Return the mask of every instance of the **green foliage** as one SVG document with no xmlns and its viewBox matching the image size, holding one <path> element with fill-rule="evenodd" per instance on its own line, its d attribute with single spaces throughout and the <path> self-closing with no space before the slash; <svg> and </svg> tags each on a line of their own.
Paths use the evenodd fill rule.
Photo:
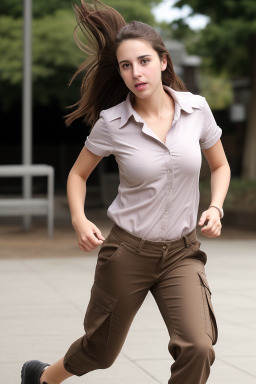
<svg viewBox="0 0 256 384">
<path fill-rule="evenodd" d="M 22 25 L 23 27 L 22 19 L 13 19 L 10 16 L 0 17 L 0 33 L 1 37 L 0 44 L 0 54 L 1 58 L 0 65 L 0 76 L 1 80 L 8 81 L 10 82 L 10 85 L 14 85 L 20 82 L 21 80 L 22 52 Z"/>
<path fill-rule="evenodd" d="M 52 0 L 48 1 L 42 0 L 32 0 L 32 12 L 34 18 L 40 18 L 48 14 L 51 14 L 57 10 L 64 9 L 71 9 L 72 0 Z M 23 6 L 24 0 L 1 0 L 0 5 L 0 15 L 8 15 L 14 17 L 21 17 L 23 12 Z"/>
<path fill-rule="evenodd" d="M 103 0 L 103 3 L 110 6 L 114 8 L 122 14 L 126 21 L 135 20 L 139 20 L 147 22 L 154 22 L 153 16 L 150 10 L 151 7 L 162 1 L 158 0 L 153 1 L 149 0 L 138 0 L 140 1 L 132 0 Z M 33 18 L 41 18 L 47 15 L 52 15 L 56 10 L 67 9 L 72 10 L 72 4 L 75 3 L 80 4 L 82 0 L 32 0 L 32 8 Z M 0 5 L 0 14 L 10 16 L 17 18 L 22 16 L 23 10 L 23 0 L 1 0 Z M 93 0 L 88 1 L 84 0 L 84 2 L 93 3 Z"/>
<path fill-rule="evenodd" d="M 256 2 L 253 0 L 206 0 L 179 0 L 175 2 L 175 7 L 182 7 L 185 5 L 189 5 L 192 9 L 191 14 L 201 14 L 208 15 L 213 23 L 217 23 L 227 19 L 228 18 L 233 19 L 239 19 L 243 18 L 248 21 L 252 21 L 255 19 L 256 11 Z"/>
<path fill-rule="evenodd" d="M 33 21 L 32 47 L 33 55 L 33 65 L 32 69 L 33 83 L 37 90 L 34 94 L 34 98 L 37 103 L 46 103 L 49 99 L 46 95 L 51 93 L 51 97 L 63 99 L 63 95 L 59 92 L 59 78 L 66 85 L 73 72 L 75 67 L 83 60 L 82 55 L 75 45 L 72 34 L 75 24 L 75 20 L 71 11 L 63 10 L 58 10 L 55 13 Z M 0 93 L 5 92 L 7 85 L 9 85 L 8 92 L 1 95 L 3 100 L 2 108 L 7 109 L 15 101 L 19 100 L 21 95 L 23 52 L 23 43 L 22 36 L 23 20 L 20 18 L 14 19 L 9 16 L 3 16 L 0 20 L 0 33 L 1 37 L 0 46 L 0 81 L 2 85 Z M 43 80 L 48 78 L 47 85 Z"/>
<path fill-rule="evenodd" d="M 200 77 L 200 94 L 206 98 L 211 108 L 211 109 L 215 110 L 224 109 L 232 104 L 233 98 L 232 88 L 230 80 L 227 75 L 223 73 L 217 75 L 213 73 L 209 72 L 203 72 Z"/>
<path fill-rule="evenodd" d="M 147 23 L 151 25 L 155 25 L 155 20 L 153 15 L 151 11 L 151 8 L 162 1 L 162 0 L 133 0 L 103 0 L 103 3 L 117 10 L 124 18 L 128 22 L 135 20 Z"/>
<path fill-rule="evenodd" d="M 189 37 L 197 32 L 192 31 L 186 22 L 186 20 L 184 19 L 176 19 L 178 20 L 174 20 L 171 24 L 171 30 L 173 31 L 173 35 L 175 39 L 184 41 L 188 41 L 186 40 L 191 38 Z M 170 30 L 170 26 L 169 24 L 169 28 Z"/>
<path fill-rule="evenodd" d="M 210 17 L 210 21 L 203 31 L 199 33 L 199 38 L 197 43 L 193 48 L 194 52 L 207 59 L 212 68 L 217 73 L 224 69 L 234 77 L 238 75 L 248 75 L 250 56 L 250 51 L 248 47 L 248 42 L 251 35 L 256 33 L 256 1 L 254 0 L 196 0 L 178 0 L 174 6 L 181 7 L 188 4 L 192 9 L 190 14 L 203 14 Z M 179 20 L 173 23 L 173 24 L 182 36 L 186 39 L 186 35 L 183 31 L 184 27 L 179 28 L 179 24 L 185 24 L 186 20 L 181 21 Z"/>
<path fill-rule="evenodd" d="M 154 26 L 155 22 L 152 12 L 151 11 L 152 1 L 148 0 L 139 0 L 141 1 L 134 0 L 106 0 L 105 3 L 110 6 L 117 10 L 124 18 L 128 22 L 135 20 L 144 22 Z M 154 1 L 155 4 L 161 2 L 161 0 Z"/>
<path fill-rule="evenodd" d="M 1 0 L 0 5 L 0 15 L 4 15 L 11 16 L 14 18 L 19 17 L 21 17 L 22 13 L 23 6 L 23 2 L 20 0 Z"/>
</svg>

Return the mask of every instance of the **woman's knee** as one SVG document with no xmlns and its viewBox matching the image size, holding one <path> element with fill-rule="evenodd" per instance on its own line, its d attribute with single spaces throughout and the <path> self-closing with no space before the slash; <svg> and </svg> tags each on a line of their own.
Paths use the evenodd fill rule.
<svg viewBox="0 0 256 384">
<path fill-rule="evenodd" d="M 206 334 L 206 337 L 202 337 L 195 340 L 194 339 L 193 346 L 193 354 L 197 356 L 198 358 L 202 359 L 209 359 L 211 365 L 212 365 L 215 359 L 215 352 L 212 345 L 212 340 Z"/>
<path fill-rule="evenodd" d="M 181 339 L 177 337 L 170 340 L 168 348 L 171 355 L 173 356 L 174 360 L 177 360 L 181 354 L 185 354 L 189 356 L 189 358 L 193 358 L 201 360 L 208 360 L 211 366 L 215 359 L 215 353 L 212 345 L 212 341 L 206 333 L 205 335 L 201 335 L 198 337 L 194 337 L 191 341 Z"/>
</svg>

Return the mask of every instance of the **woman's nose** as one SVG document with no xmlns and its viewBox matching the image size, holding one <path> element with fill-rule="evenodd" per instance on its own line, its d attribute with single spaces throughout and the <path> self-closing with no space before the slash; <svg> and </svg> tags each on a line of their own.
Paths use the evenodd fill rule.
<svg viewBox="0 0 256 384">
<path fill-rule="evenodd" d="M 141 72 L 138 66 L 137 65 L 133 65 L 133 77 L 136 78 L 137 78 L 141 76 Z"/>
</svg>

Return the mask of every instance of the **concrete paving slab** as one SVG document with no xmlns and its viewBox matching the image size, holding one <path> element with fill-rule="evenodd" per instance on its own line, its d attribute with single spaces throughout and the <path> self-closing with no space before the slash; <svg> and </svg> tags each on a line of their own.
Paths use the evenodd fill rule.
<svg viewBox="0 0 256 384">
<path fill-rule="evenodd" d="M 134 330 L 131 328 L 123 347 L 123 353 L 130 359 L 134 360 L 146 358 L 147 359 L 161 359 L 169 357 L 168 349 L 169 337 L 168 333 L 163 326 L 162 330 Z"/>
<path fill-rule="evenodd" d="M 242 383 L 247 384 L 251 384 L 255 383 L 255 376 L 250 374 L 249 372 L 243 371 L 240 367 L 235 365 L 231 365 L 217 358 L 216 359 L 215 363 L 214 361 L 214 366 L 212 366 L 211 373 L 209 378 L 207 382 L 207 384 L 240 384 Z"/>
<path fill-rule="evenodd" d="M 109 369 L 105 370 L 94 371 L 88 374 L 87 379 L 83 378 L 83 382 L 81 379 L 81 383 L 85 383 L 102 384 L 103 381 L 106 384 L 129 384 L 133 383 L 148 384 L 153 384 L 162 383 L 149 371 L 145 370 L 136 363 L 135 361 L 131 361 L 127 359 L 122 361 L 118 358 L 114 364 Z"/>
<path fill-rule="evenodd" d="M 138 359 L 136 360 L 136 364 L 157 379 L 159 383 L 168 383 L 171 373 L 170 369 L 171 365 L 174 361 L 171 356 L 169 358 L 165 358 L 159 359 L 161 358 L 155 359 L 150 358 L 146 359 Z"/>
<path fill-rule="evenodd" d="M 255 341 L 256 337 L 255 333 L 248 328 L 241 325 L 236 325 L 229 323 L 224 325 L 225 324 L 218 325 L 219 329 L 219 338 L 217 343 L 215 347 L 216 351 L 216 355 L 221 357 L 232 356 L 242 356 L 244 355 L 251 356 L 255 355 Z"/>
<path fill-rule="evenodd" d="M 256 359 L 256 354 L 254 351 L 254 355 L 236 356 L 234 356 L 222 358 L 222 361 L 230 365 L 231 366 L 239 367 L 240 370 L 247 373 L 252 375 L 252 377 L 256 377 L 256 367 L 255 363 Z"/>
</svg>

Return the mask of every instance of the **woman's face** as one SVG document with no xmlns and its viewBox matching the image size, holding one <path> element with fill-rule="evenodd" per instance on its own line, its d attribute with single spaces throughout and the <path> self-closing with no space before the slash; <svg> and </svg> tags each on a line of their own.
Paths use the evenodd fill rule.
<svg viewBox="0 0 256 384">
<path fill-rule="evenodd" d="M 163 87 L 161 73 L 167 68 L 167 60 L 165 56 L 161 61 L 158 54 L 149 43 L 140 39 L 129 39 L 122 42 L 117 49 L 116 54 L 121 76 L 126 85 L 135 96 L 141 98 L 147 98 L 153 95 L 157 91 Z"/>
</svg>

